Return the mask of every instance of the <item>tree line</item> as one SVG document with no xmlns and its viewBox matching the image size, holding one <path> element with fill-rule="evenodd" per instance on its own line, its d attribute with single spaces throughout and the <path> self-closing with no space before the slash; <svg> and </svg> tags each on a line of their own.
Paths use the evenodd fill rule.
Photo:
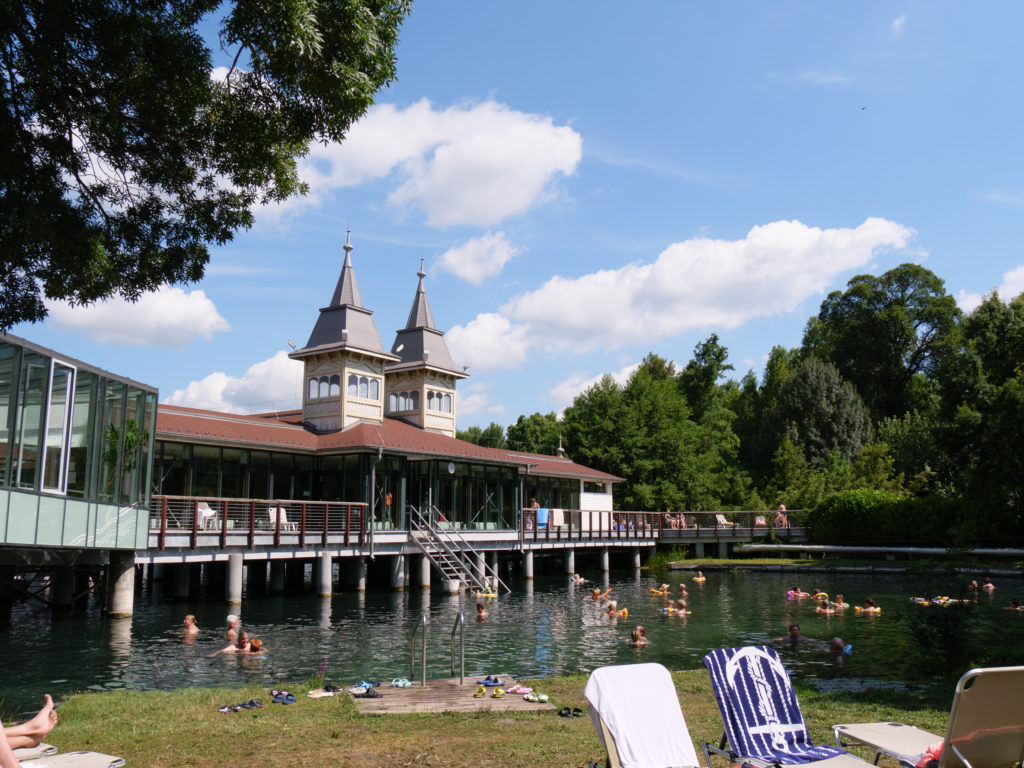
<svg viewBox="0 0 1024 768">
<path fill-rule="evenodd" d="M 616 506 L 633 510 L 695 510 L 766 509 L 782 503 L 794 509 L 850 509 L 836 502 L 837 494 L 857 493 L 854 508 L 864 507 L 864 491 L 878 493 L 885 509 L 895 509 L 893 499 L 905 499 L 917 509 L 944 509 L 942 536 L 953 544 L 1024 542 L 1024 462 L 1019 446 L 1024 432 L 1024 293 L 1006 302 L 994 292 L 970 313 L 961 311 L 939 277 L 920 265 L 904 264 L 880 275 L 859 275 L 825 298 L 817 315 L 809 319 L 799 348 L 773 347 L 760 379 L 751 371 L 738 380 L 729 377 L 728 351 L 714 333 L 695 347 L 693 357 L 682 368 L 651 351 L 622 386 L 607 375 L 577 397 L 559 418 L 555 413 L 523 415 L 505 429 L 496 423 L 459 432 L 458 437 L 479 444 L 553 455 L 560 441 L 573 461 L 625 478 L 616 488 Z M 915 530 L 904 530 L 902 539 L 915 540 Z"/>
</svg>

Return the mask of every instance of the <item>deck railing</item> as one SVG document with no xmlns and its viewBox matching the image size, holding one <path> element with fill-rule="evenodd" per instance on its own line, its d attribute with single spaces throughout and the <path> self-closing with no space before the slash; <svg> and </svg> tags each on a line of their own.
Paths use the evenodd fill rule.
<svg viewBox="0 0 1024 768">
<path fill-rule="evenodd" d="M 789 513 L 787 526 L 781 520 L 776 524 L 776 512 L 753 511 L 660 513 L 656 512 L 599 511 L 524 508 L 520 512 L 520 535 L 524 541 L 559 541 L 605 539 L 637 539 L 740 538 L 745 539 L 767 537 L 770 530 L 777 536 L 786 536 L 803 512 L 797 510 Z"/>
<path fill-rule="evenodd" d="M 197 549 L 200 534 L 219 536 L 219 546 L 226 547 L 228 536 L 245 535 L 251 548 L 258 540 L 279 547 L 283 538 L 287 544 L 303 546 L 318 543 L 325 546 L 331 541 L 343 541 L 346 547 L 353 542 L 364 546 L 366 536 L 365 525 L 367 505 L 363 503 L 324 501 L 248 499 L 154 495 L 150 504 L 150 531 L 158 533 L 159 548 L 164 551 L 167 534 L 189 533 L 191 549 Z"/>
</svg>

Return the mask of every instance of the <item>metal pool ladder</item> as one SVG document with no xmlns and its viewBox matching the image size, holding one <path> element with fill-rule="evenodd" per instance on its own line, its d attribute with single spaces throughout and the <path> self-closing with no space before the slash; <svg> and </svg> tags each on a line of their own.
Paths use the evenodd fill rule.
<svg viewBox="0 0 1024 768">
<path fill-rule="evenodd" d="M 459 630 L 459 639 L 460 647 L 459 652 L 460 660 L 459 675 L 460 685 L 464 684 L 464 660 L 465 656 L 464 635 L 464 631 L 465 621 L 463 612 L 459 610 L 451 632 L 451 675 L 454 679 L 455 673 L 455 636 L 456 630 Z"/>
<path fill-rule="evenodd" d="M 421 684 L 425 689 L 426 685 L 426 648 L 427 620 L 425 612 L 421 612 L 421 617 L 413 632 L 411 642 L 411 668 L 410 679 L 415 678 L 416 658 L 416 635 L 422 628 L 421 639 Z"/>
</svg>

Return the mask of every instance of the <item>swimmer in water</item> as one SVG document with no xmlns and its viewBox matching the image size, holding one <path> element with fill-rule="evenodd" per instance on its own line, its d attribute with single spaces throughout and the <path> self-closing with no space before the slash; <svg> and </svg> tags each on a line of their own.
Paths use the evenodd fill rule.
<svg viewBox="0 0 1024 768">
<path fill-rule="evenodd" d="M 190 614 L 185 616 L 183 622 L 184 630 L 184 634 L 188 636 L 193 636 L 199 633 L 200 629 L 196 623 L 196 617 Z"/>
<path fill-rule="evenodd" d="M 836 612 L 832 607 L 827 600 L 822 600 L 819 604 L 815 609 L 816 612 L 820 614 L 832 614 Z"/>
<path fill-rule="evenodd" d="M 221 654 L 230 654 L 239 655 L 249 653 L 250 637 L 248 633 L 243 631 L 238 636 L 237 641 L 214 653 L 209 655 L 209 659 Z"/>
<path fill-rule="evenodd" d="M 631 639 L 626 642 L 629 644 L 636 647 L 642 647 L 647 645 L 651 642 L 646 638 L 645 631 L 645 626 L 639 625 L 632 630 Z"/>
<path fill-rule="evenodd" d="M 674 611 L 675 615 L 682 615 L 680 616 L 690 615 L 692 612 L 687 609 L 687 604 L 686 600 L 681 599 L 676 602 Z"/>
<path fill-rule="evenodd" d="M 706 577 L 703 575 L 702 571 L 698 570 L 696 575 L 693 579 L 693 581 L 698 582 L 702 582 L 706 581 Z"/>
<path fill-rule="evenodd" d="M 596 602 L 606 600 L 608 595 L 612 591 L 612 587 L 610 587 L 602 593 L 600 589 L 598 588 L 593 589 L 591 596 L 592 600 Z"/>
<path fill-rule="evenodd" d="M 793 624 L 789 625 L 789 634 L 784 637 L 777 638 L 775 642 L 787 642 L 795 648 L 799 646 L 805 642 L 805 639 L 801 636 L 799 624 Z"/>
<path fill-rule="evenodd" d="M 864 606 L 857 612 L 872 614 L 878 613 L 882 610 L 876 604 L 874 600 L 870 598 L 865 600 Z"/>
<path fill-rule="evenodd" d="M 481 622 L 485 620 L 488 614 L 483 603 L 477 603 L 476 606 L 477 617 L 477 621 Z"/>
</svg>

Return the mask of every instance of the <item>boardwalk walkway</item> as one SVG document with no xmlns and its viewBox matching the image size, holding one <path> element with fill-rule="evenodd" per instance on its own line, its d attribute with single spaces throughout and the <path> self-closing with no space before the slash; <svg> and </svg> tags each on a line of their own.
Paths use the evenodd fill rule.
<svg viewBox="0 0 1024 768">
<path fill-rule="evenodd" d="M 352 698 L 360 714 L 404 714 L 451 711 L 469 712 L 476 711 L 532 711 L 545 712 L 554 711 L 555 707 L 550 703 L 532 703 L 525 700 L 522 695 L 505 694 L 502 698 L 492 698 L 493 688 L 487 689 L 487 695 L 482 698 L 473 698 L 478 686 L 476 678 L 466 677 L 464 684 L 459 685 L 459 678 L 428 680 L 425 688 L 417 681 L 407 688 L 393 688 L 384 683 L 377 689 L 381 694 L 381 698 Z M 513 684 L 512 679 L 507 675 L 499 675 L 501 679 Z"/>
</svg>

